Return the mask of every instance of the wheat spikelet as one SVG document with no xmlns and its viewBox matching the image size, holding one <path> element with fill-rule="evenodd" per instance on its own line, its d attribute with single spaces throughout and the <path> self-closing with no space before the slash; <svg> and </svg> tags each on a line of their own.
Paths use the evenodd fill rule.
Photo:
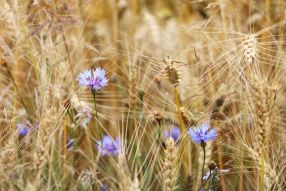
<svg viewBox="0 0 286 191">
<path fill-rule="evenodd" d="M 135 175 L 135 177 L 132 183 L 132 191 L 140 191 L 139 185 L 139 181 L 137 177 Z"/>
<path fill-rule="evenodd" d="M 163 190 L 166 191 L 170 191 L 175 190 L 176 186 L 177 177 L 178 169 L 178 149 L 172 137 L 170 137 L 166 142 L 165 156 L 162 169 L 162 181 Z"/>
<path fill-rule="evenodd" d="M 34 168 L 38 170 L 40 169 L 46 164 L 48 155 L 47 145 L 49 132 L 48 130 L 43 130 L 39 133 L 37 141 L 37 145 L 36 150 L 34 154 Z"/>
<path fill-rule="evenodd" d="M 254 146 L 255 150 L 261 155 L 263 145 L 265 145 L 268 141 L 270 133 L 271 125 L 270 121 L 273 108 L 274 101 L 276 93 L 275 89 L 268 86 L 264 80 L 255 80 L 253 84 L 252 85 L 252 95 L 255 105 L 255 109 L 254 113 L 256 114 L 256 131 L 257 131 L 255 135 Z"/>
<path fill-rule="evenodd" d="M 265 80 L 258 78 L 260 79 L 251 79 L 251 85 L 252 89 L 251 93 L 254 104 L 254 110 L 253 112 L 256 116 L 255 120 L 256 124 L 255 135 L 253 145 L 254 148 L 251 152 L 252 159 L 255 160 L 258 167 L 262 173 L 265 172 L 263 176 L 263 182 L 264 186 L 267 190 L 271 189 L 271 186 L 277 182 L 277 175 L 265 159 L 265 153 L 267 157 L 268 152 L 264 152 L 265 146 L 268 146 L 269 139 L 271 131 L 271 116 L 277 91 L 275 87 L 268 85 Z"/>
<path fill-rule="evenodd" d="M 262 168 L 262 164 L 264 167 L 264 173 L 265 171 L 264 178 L 264 189 L 267 190 L 272 190 L 274 186 L 275 190 L 277 190 L 282 191 L 282 187 L 280 183 L 279 182 L 279 177 L 277 173 L 273 167 L 269 163 L 264 160 L 263 163 L 262 163 L 260 155 L 256 150 L 246 145 L 245 146 L 246 148 L 249 156 L 255 163 L 258 167 L 258 168 Z"/>
<path fill-rule="evenodd" d="M 53 132 L 53 127 L 55 127 L 55 123 L 56 123 L 58 119 L 57 120 L 53 113 L 57 113 L 53 110 L 55 109 L 50 109 L 42 116 L 42 120 L 39 125 L 39 132 L 38 132 L 36 148 L 34 155 L 34 168 L 40 170 L 38 169 L 42 169 L 47 162 L 49 157 L 49 154 L 51 139 L 50 137 Z"/>
<path fill-rule="evenodd" d="M 14 171 L 15 173 L 15 170 L 17 162 L 17 157 L 16 152 L 17 154 L 16 139 L 15 140 L 16 135 L 15 134 L 11 134 L 8 139 L 6 145 L 1 149 L 0 158 L 0 163 L 1 169 L 3 172 L 4 173 L 2 178 L 6 179 L 11 176 Z"/>
<path fill-rule="evenodd" d="M 165 69 L 164 69 L 169 81 L 170 81 L 170 83 L 176 86 L 180 83 L 180 75 L 177 69 L 174 65 L 175 61 L 170 58 L 171 57 L 166 57 L 164 60 L 165 65 L 166 63 Z"/>
<path fill-rule="evenodd" d="M 197 122 L 194 118 L 194 117 L 191 112 L 188 112 L 185 107 L 181 107 L 180 109 L 182 118 L 185 126 L 188 127 L 192 126 L 197 124 Z"/>
<path fill-rule="evenodd" d="M 84 170 L 81 172 L 79 177 L 78 180 L 85 190 L 86 189 L 91 189 L 95 183 L 96 181 L 96 171 L 94 169 L 90 169 L 88 170 Z"/>
<path fill-rule="evenodd" d="M 256 57 L 257 53 L 257 41 L 254 35 L 249 34 L 248 36 L 247 34 L 243 41 L 243 50 L 244 56 L 246 60 L 247 63 L 249 64 L 253 63 Z"/>
<path fill-rule="evenodd" d="M 161 122 L 165 117 L 165 115 L 163 111 L 157 110 L 153 110 L 152 113 L 152 119 L 154 119 L 159 125 Z"/>
<path fill-rule="evenodd" d="M 121 152 L 118 157 L 118 172 L 117 170 L 119 177 L 119 181 L 120 179 L 119 186 L 121 191 L 140 191 L 139 184 L 139 182 L 136 176 L 135 177 L 133 181 L 132 180 L 131 174 L 128 166 L 127 161 L 124 155 Z"/>
<path fill-rule="evenodd" d="M 129 96 L 129 106 L 133 109 L 134 109 L 136 105 L 137 93 L 136 87 L 137 85 L 137 81 L 138 83 L 136 76 L 135 77 L 134 72 L 132 72 L 131 75 L 129 82 L 128 94 Z"/>
</svg>

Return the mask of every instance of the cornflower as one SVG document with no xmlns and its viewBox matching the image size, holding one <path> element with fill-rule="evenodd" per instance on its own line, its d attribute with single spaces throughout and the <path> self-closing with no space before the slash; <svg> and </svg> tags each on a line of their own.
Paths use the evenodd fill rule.
<svg viewBox="0 0 286 191">
<path fill-rule="evenodd" d="M 217 136 L 217 132 L 216 129 L 213 129 L 209 130 L 209 124 L 205 123 L 199 127 L 195 129 L 194 130 L 190 128 L 189 130 L 189 134 L 190 134 L 192 140 L 196 143 L 203 145 L 205 145 L 207 141 L 215 140 Z"/>
<path fill-rule="evenodd" d="M 107 85 L 108 80 L 105 76 L 105 70 L 98 67 L 94 70 L 86 70 L 81 73 L 78 78 L 79 85 L 82 86 L 91 88 L 93 91 L 97 91 L 103 87 Z"/>
<path fill-rule="evenodd" d="M 165 130 L 165 135 L 166 139 L 170 138 L 171 136 L 175 142 L 179 139 L 181 131 L 180 128 L 179 128 L 176 126 L 175 126 L 170 129 L 166 131 Z"/>
<path fill-rule="evenodd" d="M 99 142 L 98 140 L 96 145 L 98 149 L 101 154 L 101 156 L 110 155 L 118 155 L 121 151 L 121 140 L 118 138 L 117 137 L 114 141 L 110 136 L 107 135 L 104 135 L 102 139 Z"/>
<path fill-rule="evenodd" d="M 17 130 L 19 135 L 22 136 L 26 136 L 31 130 L 31 128 L 27 125 L 29 124 L 23 123 L 18 123 L 16 124 L 16 128 Z"/>
</svg>

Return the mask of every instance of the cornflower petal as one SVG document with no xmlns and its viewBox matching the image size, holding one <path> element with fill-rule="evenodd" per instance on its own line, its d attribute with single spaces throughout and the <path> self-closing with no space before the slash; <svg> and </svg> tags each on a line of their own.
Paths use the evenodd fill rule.
<svg viewBox="0 0 286 191">
<path fill-rule="evenodd" d="M 172 137 L 174 141 L 177 141 L 179 139 L 181 131 L 180 128 L 179 128 L 175 126 L 176 127 L 173 127 L 169 130 L 165 131 L 165 136 L 167 139 L 171 137 Z"/>
<path fill-rule="evenodd" d="M 206 135 L 205 137 L 205 141 L 208 141 L 216 139 L 217 135 L 217 133 L 216 129 L 211 129 Z"/>
<path fill-rule="evenodd" d="M 194 142 L 199 144 L 200 142 L 201 144 L 201 138 L 197 133 L 197 132 L 191 129 L 189 129 L 189 133 L 191 137 L 191 138 Z"/>
</svg>

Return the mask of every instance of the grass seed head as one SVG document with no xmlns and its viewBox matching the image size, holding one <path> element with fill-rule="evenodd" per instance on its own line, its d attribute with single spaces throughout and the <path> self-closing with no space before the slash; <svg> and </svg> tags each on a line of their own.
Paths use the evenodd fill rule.
<svg viewBox="0 0 286 191">
<path fill-rule="evenodd" d="M 247 63 L 249 64 L 253 63 L 256 58 L 257 54 L 257 41 L 255 37 L 256 36 L 249 34 L 251 35 L 248 35 L 244 38 L 243 43 L 243 50 L 244 56 L 246 60 Z"/>
</svg>

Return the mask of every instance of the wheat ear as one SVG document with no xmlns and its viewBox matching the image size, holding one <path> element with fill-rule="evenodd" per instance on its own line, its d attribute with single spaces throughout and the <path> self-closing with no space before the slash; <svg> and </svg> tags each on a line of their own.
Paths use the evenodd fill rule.
<svg viewBox="0 0 286 191">
<path fill-rule="evenodd" d="M 271 127 L 271 123 L 270 123 L 274 102 L 276 96 L 276 92 L 275 88 L 272 88 L 268 85 L 267 85 L 265 81 L 261 80 L 255 80 L 253 84 L 252 85 L 252 97 L 255 104 L 255 110 L 254 112 L 256 116 L 256 129 L 257 131 L 255 137 L 254 144 L 254 148 L 261 156 L 262 149 L 264 145 L 267 145 L 270 134 Z"/>
<path fill-rule="evenodd" d="M 170 137 L 166 142 L 165 156 L 163 164 L 162 172 L 162 176 L 163 182 L 162 181 L 163 190 L 166 191 L 170 191 L 175 190 L 178 173 L 178 149 L 172 137 Z"/>
<path fill-rule="evenodd" d="M 119 182 L 119 186 L 121 191 L 140 191 L 139 184 L 139 182 L 136 176 L 135 177 L 133 181 L 131 175 L 127 162 L 127 161 L 124 155 L 124 154 L 120 153 L 118 157 L 118 168 Z"/>
<path fill-rule="evenodd" d="M 273 188 L 275 188 L 274 190 L 282 191 L 282 187 L 280 183 L 279 182 L 279 178 L 278 174 L 275 170 L 271 165 L 271 164 L 265 161 L 266 160 L 262 161 L 259 153 L 254 149 L 246 145 L 245 145 L 248 155 L 255 163 L 258 167 L 259 169 L 264 168 L 264 190 L 273 190 Z"/>
<path fill-rule="evenodd" d="M 246 60 L 247 63 L 249 64 L 253 63 L 256 57 L 257 51 L 257 41 L 255 37 L 256 36 L 249 34 L 251 35 L 246 35 L 246 36 L 243 41 L 243 50 L 244 56 Z"/>
<path fill-rule="evenodd" d="M 259 166 L 260 173 L 260 177 L 261 181 L 260 182 L 261 186 L 259 187 L 264 187 L 263 185 L 268 184 L 265 182 L 264 184 L 265 177 L 264 173 L 265 173 L 267 167 L 263 165 L 266 162 L 264 162 L 267 157 L 267 152 L 265 152 L 265 146 L 268 146 L 268 141 L 270 136 L 271 126 L 271 116 L 273 109 L 274 101 L 276 96 L 276 92 L 275 88 L 271 88 L 266 82 L 266 80 L 260 79 L 252 79 L 252 97 L 254 104 L 254 112 L 256 116 L 256 128 L 255 137 L 253 145 L 254 145 L 254 149 L 257 153 L 261 161 L 261 163 Z"/>
</svg>

